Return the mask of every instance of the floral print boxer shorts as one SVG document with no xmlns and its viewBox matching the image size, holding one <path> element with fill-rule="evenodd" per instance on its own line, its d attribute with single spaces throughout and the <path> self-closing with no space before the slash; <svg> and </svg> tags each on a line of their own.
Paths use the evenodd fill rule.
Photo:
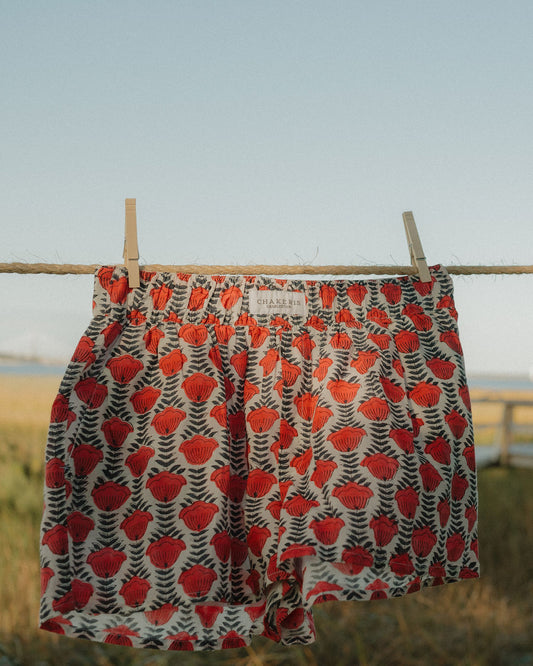
<svg viewBox="0 0 533 666">
<path fill-rule="evenodd" d="M 40 532 L 41 600 L 38 625 L 44 630 L 99 642 L 164 650 L 211 650 L 246 646 L 257 634 L 288 645 L 312 643 L 316 638 L 312 605 L 331 600 L 359 601 L 395 598 L 425 588 L 479 576 L 476 470 L 471 409 L 450 274 L 442 265 L 429 266 L 431 282 L 423 283 L 416 275 L 373 279 L 284 279 L 261 275 L 217 275 L 140 271 L 140 287 L 131 290 L 124 265 L 101 266 L 95 270 L 92 317 L 69 362 L 52 406 L 45 455 L 44 503 Z"/>
</svg>

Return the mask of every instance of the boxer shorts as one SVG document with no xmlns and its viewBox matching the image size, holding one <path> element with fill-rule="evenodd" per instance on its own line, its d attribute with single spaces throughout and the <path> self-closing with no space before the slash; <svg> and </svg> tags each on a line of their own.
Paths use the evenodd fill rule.
<svg viewBox="0 0 533 666">
<path fill-rule="evenodd" d="M 242 647 L 259 635 L 290 646 L 316 641 L 313 606 L 321 602 L 385 600 L 442 584 L 479 577 L 476 469 L 471 409 L 451 276 L 441 264 L 429 266 L 431 281 L 425 284 L 415 275 L 369 279 L 288 279 L 262 275 L 214 275 L 140 270 L 140 287 L 131 290 L 124 265 L 100 265 L 94 272 L 92 316 L 69 361 L 51 409 L 46 446 L 40 543 L 41 598 L 38 627 L 63 635 L 107 643 L 162 650 L 210 650 Z"/>
</svg>

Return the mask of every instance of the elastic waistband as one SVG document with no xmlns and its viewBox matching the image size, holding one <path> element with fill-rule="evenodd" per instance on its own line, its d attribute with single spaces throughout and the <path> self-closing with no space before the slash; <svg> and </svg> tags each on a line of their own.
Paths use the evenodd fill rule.
<svg viewBox="0 0 533 666">
<path fill-rule="evenodd" d="M 366 279 L 305 279 L 283 278 L 261 274 L 244 275 L 240 274 L 219 275 L 140 270 L 140 287 L 132 289 L 128 287 L 128 273 L 125 265 L 98 265 L 94 273 L 93 316 L 106 315 L 119 319 L 127 318 L 156 323 L 170 319 L 179 322 L 201 323 L 279 325 L 308 323 L 314 317 L 326 324 L 357 321 L 373 316 L 393 320 L 397 317 L 417 311 L 433 309 L 445 295 L 453 306 L 453 285 L 451 277 L 445 267 L 439 264 L 429 266 L 431 282 L 423 284 L 418 275 L 407 275 Z"/>
</svg>

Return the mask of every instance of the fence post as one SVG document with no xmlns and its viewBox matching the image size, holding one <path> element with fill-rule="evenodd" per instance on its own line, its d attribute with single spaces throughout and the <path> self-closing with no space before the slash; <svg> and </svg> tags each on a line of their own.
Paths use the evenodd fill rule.
<svg viewBox="0 0 533 666">
<path fill-rule="evenodd" d="M 505 466 L 509 465 L 509 448 L 511 443 L 512 437 L 513 409 L 515 405 L 511 402 L 505 402 L 502 421 L 502 426 L 500 450 L 500 464 Z"/>
</svg>

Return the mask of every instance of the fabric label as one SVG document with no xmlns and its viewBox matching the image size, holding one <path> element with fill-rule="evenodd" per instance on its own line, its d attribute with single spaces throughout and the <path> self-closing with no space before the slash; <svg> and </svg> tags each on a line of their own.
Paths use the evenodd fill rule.
<svg viewBox="0 0 533 666">
<path fill-rule="evenodd" d="M 260 289 L 251 289 L 249 292 L 249 312 L 257 314 L 280 313 L 306 315 L 305 293 L 297 291 L 291 291 Z"/>
</svg>

